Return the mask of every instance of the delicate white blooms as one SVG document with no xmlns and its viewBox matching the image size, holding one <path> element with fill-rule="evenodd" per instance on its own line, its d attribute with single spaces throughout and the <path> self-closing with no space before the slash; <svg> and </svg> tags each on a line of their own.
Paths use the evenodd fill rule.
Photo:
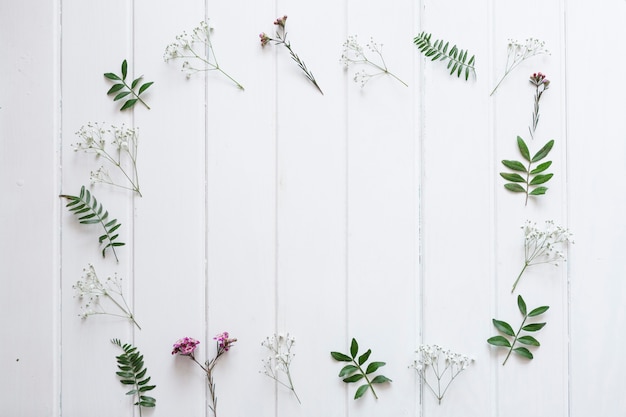
<svg viewBox="0 0 626 417">
<path fill-rule="evenodd" d="M 411 367 L 415 369 L 421 379 L 438 400 L 440 404 L 451 383 L 463 370 L 467 369 L 474 359 L 462 354 L 453 352 L 436 345 L 420 345 L 416 352 L 418 356 Z M 429 372 L 433 375 L 436 380 L 431 384 L 428 377 Z"/>
<path fill-rule="evenodd" d="M 112 277 L 107 277 L 104 282 L 100 280 L 92 264 L 83 269 L 84 275 L 72 287 L 76 292 L 76 297 L 80 299 L 84 304 L 81 308 L 83 312 L 79 316 L 84 319 L 94 315 L 108 315 L 130 319 L 140 330 L 141 328 L 135 319 L 123 295 L 122 280 L 116 274 Z M 107 311 L 110 306 L 117 312 Z"/>
<path fill-rule="evenodd" d="M 529 38 L 522 42 L 516 41 L 518 40 L 509 39 L 507 53 L 507 61 L 504 75 L 493 90 L 490 95 L 493 95 L 499 86 L 510 72 L 518 66 L 523 61 L 534 56 L 545 54 L 550 55 L 550 51 L 545 48 L 545 42 L 534 38 Z"/>
<path fill-rule="evenodd" d="M 522 227 L 525 237 L 524 241 L 525 263 L 512 288 L 513 293 L 522 275 L 528 266 L 546 263 L 551 263 L 558 267 L 560 261 L 566 262 L 566 257 L 564 251 L 569 243 L 574 243 L 573 239 L 573 235 L 569 230 L 557 225 L 551 220 L 546 221 L 543 229 L 539 229 L 535 223 L 528 220 Z"/>
<path fill-rule="evenodd" d="M 164 60 L 167 62 L 171 60 L 178 59 L 183 59 L 182 70 L 188 79 L 194 74 L 198 72 L 219 71 L 233 82 L 243 91 L 244 87 L 221 69 L 216 58 L 211 40 L 211 34 L 213 30 L 206 21 L 201 21 L 198 27 L 194 28 L 191 34 L 184 31 L 179 35 L 175 36 L 177 41 L 167 46 L 164 55 Z"/>
<path fill-rule="evenodd" d="M 295 354 L 291 351 L 295 343 L 295 338 L 288 333 L 286 335 L 279 333 L 266 338 L 261 345 L 268 349 L 270 353 L 266 358 L 262 360 L 264 366 L 264 370 L 260 372 L 275 380 L 279 384 L 284 386 L 292 391 L 299 403 L 301 402 L 295 390 L 290 371 L 291 362 Z"/>
<path fill-rule="evenodd" d="M 103 166 L 96 170 L 91 172 L 91 183 L 103 183 L 137 192 L 141 196 L 139 185 L 137 166 L 138 138 L 138 128 L 117 127 L 112 125 L 106 129 L 97 123 L 89 123 L 76 132 L 81 141 L 72 145 L 75 151 L 82 151 L 95 154 L 97 158 L 103 158 L 119 170 L 122 177 L 118 179 L 112 177 L 107 169 Z"/>
<path fill-rule="evenodd" d="M 377 44 L 371 37 L 365 48 L 359 44 L 356 34 L 347 38 L 343 45 L 343 52 L 340 61 L 347 70 L 351 65 L 357 65 L 362 64 L 374 69 L 374 72 L 368 72 L 363 69 L 356 72 L 353 77 L 354 82 L 360 84 L 362 89 L 370 79 L 377 76 L 386 74 L 391 76 L 406 86 L 406 83 L 390 72 L 389 72 L 382 54 L 383 44 Z M 371 61 L 367 55 L 368 51 L 373 57 Z"/>
</svg>

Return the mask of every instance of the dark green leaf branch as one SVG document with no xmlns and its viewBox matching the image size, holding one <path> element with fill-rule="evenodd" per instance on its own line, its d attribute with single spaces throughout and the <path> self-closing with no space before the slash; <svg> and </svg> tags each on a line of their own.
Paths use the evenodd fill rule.
<svg viewBox="0 0 626 417">
<path fill-rule="evenodd" d="M 344 382 L 349 383 L 357 382 L 364 379 L 366 383 L 360 386 L 357 390 L 354 397 L 355 400 L 363 396 L 369 387 L 376 399 L 379 399 L 372 385 L 388 382 L 392 380 L 382 375 L 378 375 L 370 380 L 368 376 L 373 373 L 386 364 L 385 362 L 371 362 L 364 371 L 362 367 L 367 361 L 371 353 L 371 348 L 357 358 L 358 352 L 358 342 L 353 338 L 351 343 L 350 356 L 337 352 L 331 352 L 331 355 L 335 360 L 343 362 L 352 362 L 353 364 L 344 366 L 341 370 L 338 376 L 342 378 Z"/>
<path fill-rule="evenodd" d="M 142 416 L 142 407 L 155 407 L 156 403 L 156 399 L 152 397 L 143 394 L 154 389 L 156 385 L 148 385 L 151 377 L 146 377 L 147 370 L 144 366 L 143 355 L 139 352 L 137 348 L 129 344 L 121 344 L 120 339 L 112 339 L 111 342 L 122 349 L 124 353 L 116 357 L 119 371 L 115 373 L 120 377 L 120 382 L 124 385 L 129 385 L 133 388 L 125 394 L 132 395 L 137 401 L 133 404 L 139 406 L 139 416 Z"/>
<path fill-rule="evenodd" d="M 520 152 L 525 160 L 525 163 L 515 160 L 502 160 L 502 164 L 511 170 L 523 173 L 523 176 L 517 173 L 509 173 L 501 172 L 500 175 L 509 182 L 503 186 L 508 190 L 514 192 L 524 193 L 526 196 L 525 205 L 527 205 L 529 196 L 536 196 L 545 194 L 548 188 L 542 185 L 551 179 L 553 175 L 552 173 L 544 173 L 551 165 L 553 161 L 547 161 L 542 163 L 531 169 L 533 164 L 545 158 L 551 150 L 554 144 L 554 140 L 551 140 L 545 145 L 535 154 L 531 158 L 529 150 L 526 144 L 522 138 L 518 136 L 517 141 Z"/>
<path fill-rule="evenodd" d="M 518 342 L 525 345 L 532 346 L 540 346 L 540 343 L 533 337 L 528 335 L 520 336 L 521 331 L 530 332 L 535 332 L 541 330 L 546 324 L 545 322 L 541 323 L 537 323 L 525 324 L 528 318 L 537 316 L 542 314 L 548 310 L 550 306 L 544 306 L 538 307 L 527 313 L 526 304 L 521 295 L 518 295 L 517 301 L 519 310 L 523 317 L 523 320 L 517 332 L 514 331 L 511 325 L 506 322 L 492 319 L 494 326 L 502 333 L 513 338 L 512 342 L 507 338 L 501 335 L 492 337 L 486 341 L 490 344 L 496 346 L 509 348 L 508 353 L 503 363 L 504 366 L 512 352 L 514 352 L 528 359 L 533 359 L 533 355 L 525 346 L 515 347 Z"/>
<path fill-rule="evenodd" d="M 98 238 L 101 245 L 104 241 L 108 241 L 102 250 L 102 254 L 104 258 L 107 249 L 111 248 L 116 259 L 119 263 L 119 261 L 114 247 L 125 246 L 125 243 L 115 241 L 120 234 L 114 234 L 121 225 L 116 219 L 110 220 L 108 212 L 104 210 L 102 205 L 97 202 L 96 198 L 91 195 L 91 193 L 82 185 L 79 196 L 64 195 L 60 195 L 60 197 L 68 199 L 69 203 L 65 206 L 76 215 L 81 215 L 78 219 L 79 223 L 84 224 L 100 224 L 104 230 L 105 233 Z"/>
<path fill-rule="evenodd" d="M 458 49 L 455 44 L 449 51 L 449 43 L 442 40 L 436 40 L 433 45 L 431 41 L 431 34 L 422 32 L 418 36 L 414 38 L 414 43 L 425 56 L 433 61 L 439 60 L 442 61 L 448 60 L 447 69 L 450 69 L 450 76 L 456 72 L 457 77 L 460 77 L 463 72 L 466 80 L 468 80 L 470 72 L 476 76 L 475 67 L 475 54 L 468 59 L 468 50 Z"/>
<path fill-rule="evenodd" d="M 146 91 L 154 82 L 148 82 L 141 84 L 140 81 L 142 80 L 143 76 L 134 79 L 129 86 L 126 81 L 127 75 L 127 61 L 123 60 L 121 67 L 121 77 L 113 73 L 105 73 L 104 76 L 108 79 L 113 81 L 114 85 L 108 90 L 107 95 L 115 94 L 114 101 L 116 101 L 131 95 L 131 98 L 126 100 L 120 110 L 121 111 L 133 107 L 139 100 L 146 108 L 151 109 L 139 96 Z M 134 90 L 138 87 L 137 91 Z"/>
</svg>

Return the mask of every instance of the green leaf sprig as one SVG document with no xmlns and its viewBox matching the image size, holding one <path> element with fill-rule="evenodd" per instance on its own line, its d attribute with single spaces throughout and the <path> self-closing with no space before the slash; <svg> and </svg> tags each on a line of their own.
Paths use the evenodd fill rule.
<svg viewBox="0 0 626 417">
<path fill-rule="evenodd" d="M 156 399 L 143 394 L 154 389 L 157 385 L 148 385 L 151 377 L 146 377 L 147 370 L 144 366 L 143 356 L 138 349 L 130 344 L 122 344 L 119 339 L 112 339 L 111 342 L 122 349 L 124 353 L 116 357 L 119 371 L 116 372 L 122 384 L 132 386 L 132 389 L 125 393 L 128 395 L 133 395 L 136 399 L 135 405 L 139 406 L 139 416 L 142 416 L 142 407 L 152 408 L 156 406 Z"/>
<path fill-rule="evenodd" d="M 392 381 L 383 375 L 378 375 L 370 380 L 368 376 L 373 373 L 386 364 L 385 362 L 371 362 L 364 371 L 362 368 L 369 358 L 371 353 L 371 348 L 357 358 L 359 348 L 356 340 L 354 337 L 351 343 L 350 352 L 350 356 L 339 352 L 330 352 L 333 359 L 343 362 L 352 362 L 353 364 L 346 365 L 341 370 L 338 376 L 342 378 L 345 383 L 352 383 L 360 381 L 363 379 L 367 382 L 360 386 L 357 390 L 354 397 L 355 400 L 363 396 L 366 391 L 370 389 L 376 399 L 379 399 L 373 387 L 373 384 L 379 384 Z"/>
<path fill-rule="evenodd" d="M 439 60 L 442 61 L 448 60 L 447 69 L 450 69 L 450 75 L 456 74 L 460 79 L 462 73 L 467 81 L 471 72 L 476 76 L 475 67 L 475 54 L 468 59 L 468 50 L 458 49 L 455 44 L 448 52 L 449 43 L 442 40 L 436 40 L 433 45 L 431 41 L 431 34 L 422 31 L 418 36 L 414 38 L 414 43 L 425 56 L 433 61 Z"/>
<path fill-rule="evenodd" d="M 502 333 L 513 338 L 512 342 L 507 338 L 500 335 L 489 338 L 487 341 L 491 345 L 510 348 L 502 365 L 505 365 L 512 351 L 528 359 L 533 359 L 533 355 L 528 348 L 522 346 L 514 347 L 519 343 L 530 346 L 540 346 L 540 343 L 532 336 L 526 335 L 520 336 L 521 331 L 530 332 L 535 332 L 541 330 L 546 324 L 545 322 L 541 323 L 535 323 L 525 324 L 527 320 L 531 317 L 539 316 L 548 310 L 550 306 L 544 306 L 538 307 L 527 313 L 526 304 L 521 295 L 518 295 L 517 301 L 519 310 L 523 317 L 523 320 L 517 332 L 514 331 L 511 325 L 503 321 L 492 319 L 494 326 Z"/>
<path fill-rule="evenodd" d="M 548 189 L 544 184 L 552 178 L 553 173 L 544 173 L 551 165 L 553 161 L 547 161 L 540 164 L 533 168 L 533 164 L 545 158 L 551 150 L 554 144 L 554 139 L 548 142 L 535 154 L 531 157 L 528 147 L 522 138 L 518 135 L 517 142 L 521 154 L 525 160 L 525 163 L 515 160 L 502 160 L 502 164 L 513 171 L 522 172 L 524 176 L 517 173 L 511 173 L 501 172 L 500 174 L 505 180 L 510 181 L 503 186 L 509 191 L 523 193 L 526 195 L 525 205 L 527 205 L 529 196 L 536 196 L 545 194 Z"/>
<path fill-rule="evenodd" d="M 117 101 L 130 95 L 132 97 L 126 100 L 120 109 L 120 111 L 133 107 L 139 100 L 146 108 L 151 109 L 139 96 L 143 93 L 154 83 L 152 82 L 140 83 L 143 77 L 142 75 L 132 81 L 130 85 L 127 84 L 126 80 L 128 73 L 128 68 L 127 61 L 124 60 L 121 65 L 121 77 L 113 73 L 105 73 L 104 75 L 106 78 L 115 82 L 113 86 L 108 90 L 107 95 L 116 94 L 113 100 Z M 137 91 L 134 90 L 138 87 Z"/>
<path fill-rule="evenodd" d="M 60 195 L 60 197 L 68 199 L 69 203 L 65 206 L 76 215 L 81 215 L 78 219 L 79 223 L 84 224 L 100 224 L 104 230 L 104 234 L 99 237 L 99 243 L 107 242 L 102 251 L 102 256 L 105 257 L 107 248 L 111 248 L 117 262 L 119 262 L 115 249 L 117 247 L 126 245 L 124 243 L 116 241 L 119 235 L 116 232 L 121 225 L 116 219 L 109 220 L 109 214 L 91 193 L 82 186 L 78 196 L 66 195 Z"/>
</svg>

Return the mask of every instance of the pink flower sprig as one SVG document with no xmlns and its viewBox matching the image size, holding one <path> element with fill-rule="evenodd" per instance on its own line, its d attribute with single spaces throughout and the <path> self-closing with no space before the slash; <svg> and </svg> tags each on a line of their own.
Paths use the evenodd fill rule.
<svg viewBox="0 0 626 417">
<path fill-rule="evenodd" d="M 276 19 L 273 24 L 277 26 L 276 33 L 276 38 L 271 38 L 265 32 L 259 34 L 261 45 L 264 48 L 268 43 L 272 42 L 276 45 L 284 45 L 288 50 L 293 60 L 295 61 L 305 74 L 308 79 L 312 82 L 319 92 L 323 95 L 322 91 L 315 79 L 311 71 L 308 70 L 305 64 L 292 49 L 289 41 L 287 41 L 287 33 L 285 28 L 287 16 L 285 15 Z"/>
<path fill-rule="evenodd" d="M 180 339 L 173 345 L 172 355 L 179 355 L 188 357 L 201 367 L 206 374 L 211 399 L 211 403 L 209 406 L 214 416 L 217 417 L 216 411 L 217 403 L 216 388 L 213 376 L 213 370 L 219 358 L 228 351 L 237 340 L 236 338 L 230 338 L 228 331 L 222 333 L 217 335 L 212 339 L 216 340 L 217 350 L 216 356 L 212 359 L 206 361 L 204 365 L 197 361 L 194 355 L 195 350 L 200 342 L 198 340 L 188 337 Z"/>
<path fill-rule="evenodd" d="M 529 80 L 531 84 L 535 86 L 534 108 L 532 120 L 532 126 L 529 127 L 529 132 L 532 140 L 534 136 L 539 120 L 539 103 L 542 95 L 549 87 L 550 82 L 545 75 L 540 72 L 532 74 Z"/>
</svg>

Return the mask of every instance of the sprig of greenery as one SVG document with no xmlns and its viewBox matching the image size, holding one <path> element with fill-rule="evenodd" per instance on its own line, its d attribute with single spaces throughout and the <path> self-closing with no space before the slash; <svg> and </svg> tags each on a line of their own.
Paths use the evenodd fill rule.
<svg viewBox="0 0 626 417">
<path fill-rule="evenodd" d="M 531 169 L 533 164 L 545 158 L 551 150 L 554 144 L 554 139 L 548 142 L 535 154 L 531 157 L 528 147 L 522 138 L 518 135 L 517 140 L 519 150 L 526 162 L 526 164 L 516 160 L 502 160 L 502 164 L 511 170 L 524 173 L 524 177 L 517 173 L 509 173 L 501 172 L 500 174 L 505 180 L 510 181 L 503 186 L 508 190 L 514 192 L 526 193 L 525 205 L 527 205 L 529 196 L 536 196 L 545 194 L 548 188 L 541 185 L 552 179 L 553 173 L 544 173 L 551 165 L 553 161 L 546 161 Z"/>
<path fill-rule="evenodd" d="M 105 233 L 98 238 L 101 245 L 105 240 L 109 242 L 102 248 L 102 254 L 104 258 L 107 249 L 111 248 L 116 259 L 119 263 L 115 248 L 126 244 L 115 241 L 120 234 L 114 234 L 121 225 L 116 219 L 110 220 L 108 212 L 104 210 L 102 204 L 98 203 L 97 199 L 91 195 L 91 193 L 82 185 L 79 196 L 65 195 L 60 195 L 60 197 L 68 199 L 69 203 L 65 206 L 76 215 L 81 215 L 78 219 L 79 223 L 84 224 L 100 224 L 104 230 Z"/>
<path fill-rule="evenodd" d="M 541 330 L 546 324 L 545 322 L 541 323 L 537 323 L 525 324 L 528 318 L 538 316 L 549 310 L 549 306 L 544 306 L 538 307 L 527 313 L 526 304 L 521 295 L 518 295 L 517 301 L 519 310 L 523 317 L 523 320 L 517 332 L 514 331 L 511 325 L 503 321 L 492 319 L 494 326 L 502 333 L 513 338 L 512 342 L 507 338 L 501 335 L 492 337 L 486 341 L 490 344 L 496 346 L 509 348 L 509 351 L 503 363 L 504 366 L 512 352 L 514 352 L 528 359 L 533 359 L 533 355 L 525 346 L 515 347 L 518 342 L 525 345 L 532 346 L 540 346 L 540 343 L 532 336 L 526 335 L 520 336 L 521 331 L 530 332 L 535 332 Z"/>
<path fill-rule="evenodd" d="M 449 60 L 447 67 L 450 71 L 450 75 L 453 75 L 456 71 L 457 77 L 461 77 L 462 72 L 465 76 L 465 80 L 468 80 L 470 72 L 476 76 L 475 67 L 475 54 L 467 61 L 468 54 L 468 50 L 458 49 L 455 44 L 448 52 L 449 43 L 442 40 L 436 40 L 433 45 L 431 41 L 431 34 L 422 31 L 418 36 L 414 38 L 414 43 L 425 56 L 433 61 L 439 60 L 442 61 Z"/>
<path fill-rule="evenodd" d="M 116 94 L 113 100 L 116 101 L 121 99 L 131 94 L 134 97 L 126 100 L 120 110 L 121 111 L 133 107 L 139 100 L 146 108 L 151 109 L 139 96 L 146 91 L 154 82 L 148 82 L 141 84 L 140 83 L 143 77 L 142 75 L 132 81 L 132 82 L 129 86 L 126 81 L 128 69 L 127 61 L 125 59 L 121 65 L 121 77 L 113 73 L 105 73 L 104 75 L 106 78 L 115 82 L 113 86 L 108 90 L 107 95 Z M 138 87 L 138 92 L 134 90 Z"/>
<path fill-rule="evenodd" d="M 116 373 L 120 379 L 120 382 L 124 385 L 131 385 L 132 389 L 125 393 L 128 395 L 133 395 L 136 399 L 135 405 L 139 406 L 139 416 L 142 416 L 142 407 L 152 408 L 156 406 L 156 399 L 152 397 L 143 394 L 154 389 L 157 385 L 147 385 L 151 378 L 146 376 L 147 370 L 144 366 L 143 356 L 138 349 L 130 344 L 121 344 L 120 339 L 112 339 L 111 342 L 122 349 L 124 353 L 116 357 L 119 370 Z"/>
<path fill-rule="evenodd" d="M 350 356 L 339 352 L 330 352 L 333 359 L 343 362 L 352 362 L 354 365 L 347 365 L 342 368 L 338 376 L 342 378 L 345 383 L 353 383 L 365 379 L 366 383 L 360 386 L 357 390 L 354 397 L 355 400 L 363 396 L 369 387 L 376 399 L 379 399 L 373 387 L 373 384 L 379 384 L 393 381 L 382 375 L 377 375 L 371 381 L 368 376 L 373 373 L 386 364 L 385 362 L 371 362 L 364 371 L 362 367 L 367 361 L 371 353 L 371 348 L 357 358 L 359 348 L 356 340 L 354 337 L 351 343 L 350 352 Z"/>
</svg>

